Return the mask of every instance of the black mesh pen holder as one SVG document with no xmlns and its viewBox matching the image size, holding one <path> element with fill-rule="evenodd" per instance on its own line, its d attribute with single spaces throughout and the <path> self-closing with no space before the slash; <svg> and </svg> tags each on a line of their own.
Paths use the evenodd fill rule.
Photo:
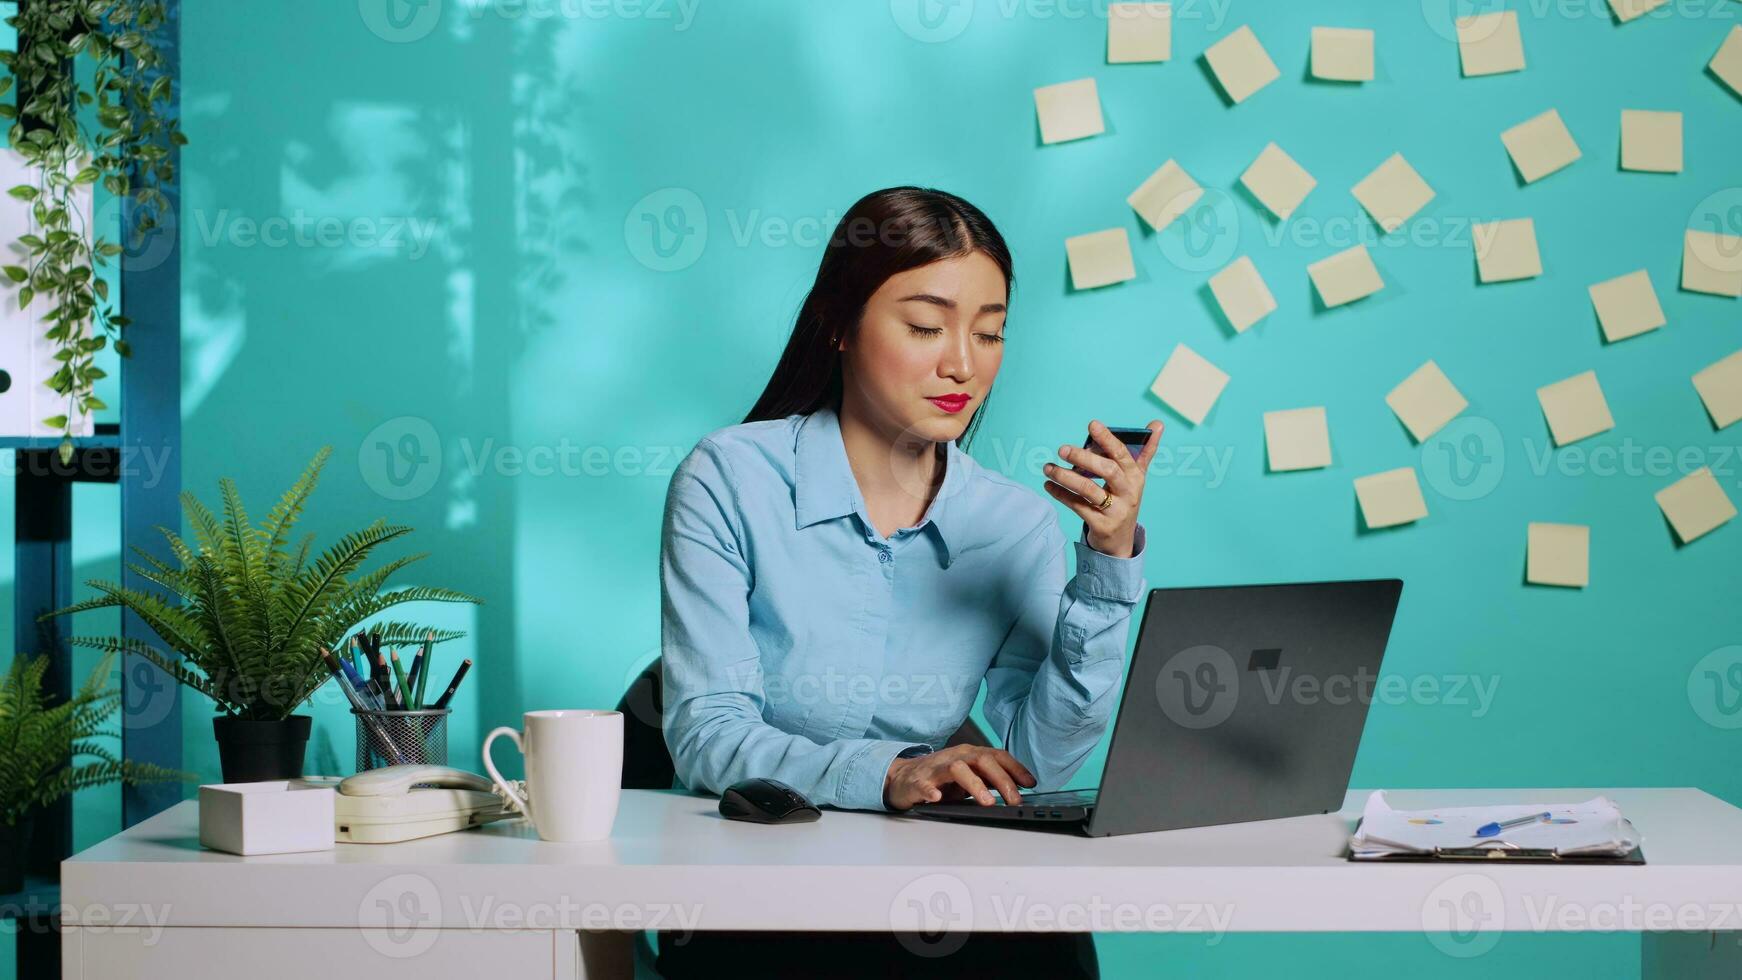
<svg viewBox="0 0 1742 980">
<path fill-rule="evenodd" d="M 352 708 L 356 721 L 356 771 L 361 772 L 398 764 L 423 764 L 444 766 L 448 764 L 447 733 L 452 708 L 436 708 L 412 710 L 361 710 Z"/>
</svg>

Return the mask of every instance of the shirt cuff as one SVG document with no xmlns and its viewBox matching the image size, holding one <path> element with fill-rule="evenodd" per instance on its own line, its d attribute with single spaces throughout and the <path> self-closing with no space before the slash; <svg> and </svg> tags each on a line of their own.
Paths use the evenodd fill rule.
<svg viewBox="0 0 1742 980">
<path fill-rule="evenodd" d="M 842 780 L 839 806 L 845 809 L 890 811 L 884 799 L 884 788 L 890 766 L 896 757 L 916 749 L 925 750 L 913 754 L 923 754 L 932 750 L 928 745 L 895 741 L 874 741 L 852 761 Z"/>
<path fill-rule="evenodd" d="M 1135 527 L 1132 558 L 1118 558 L 1095 550 L 1086 540 L 1086 527 L 1081 539 L 1075 543 L 1077 561 L 1076 582 L 1078 589 L 1086 594 L 1118 602 L 1135 603 L 1141 598 L 1144 582 L 1144 564 L 1146 545 L 1146 531 L 1139 522 Z"/>
</svg>

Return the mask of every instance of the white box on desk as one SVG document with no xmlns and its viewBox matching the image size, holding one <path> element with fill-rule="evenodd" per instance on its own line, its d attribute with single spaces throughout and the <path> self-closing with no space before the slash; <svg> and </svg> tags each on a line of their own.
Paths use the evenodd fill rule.
<svg viewBox="0 0 1742 980">
<path fill-rule="evenodd" d="M 199 789 L 199 835 L 202 846 L 239 855 L 256 855 L 335 849 L 334 826 L 335 796 L 333 788 L 309 786 L 298 781 L 276 781 L 203 785 Z"/>
</svg>

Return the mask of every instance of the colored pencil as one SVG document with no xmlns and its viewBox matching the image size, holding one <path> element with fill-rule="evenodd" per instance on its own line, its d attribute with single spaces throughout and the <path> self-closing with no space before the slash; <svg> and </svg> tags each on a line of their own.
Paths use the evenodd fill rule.
<svg viewBox="0 0 1742 980">
<path fill-rule="evenodd" d="M 468 658 L 464 660 L 457 670 L 452 680 L 444 692 L 432 707 L 438 709 L 447 708 L 458 687 L 472 664 L 472 660 Z"/>
</svg>

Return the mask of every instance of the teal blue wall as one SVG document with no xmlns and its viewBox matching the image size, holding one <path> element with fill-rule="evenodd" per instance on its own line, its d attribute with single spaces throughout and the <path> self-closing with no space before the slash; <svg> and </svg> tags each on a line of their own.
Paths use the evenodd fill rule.
<svg viewBox="0 0 1742 980">
<path fill-rule="evenodd" d="M 1400 575 L 1408 583 L 1386 670 L 1440 693 L 1375 703 L 1353 779 L 1361 787 L 1692 785 L 1742 804 L 1741 731 L 1695 670 L 1702 657 L 1742 641 L 1735 590 L 1742 526 L 1678 549 L 1651 496 L 1677 474 L 1591 466 L 1602 452 L 1689 451 L 1742 500 L 1742 427 L 1714 433 L 1688 377 L 1742 345 L 1738 302 L 1678 291 L 1682 230 L 1715 215 L 1742 226 L 1742 102 L 1702 70 L 1742 11 L 1733 0 L 1686 1 L 1619 27 L 1600 0 L 1517 0 L 1530 67 L 1519 75 L 1463 80 L 1444 26 L 1450 1 L 1298 3 L 1176 0 L 1174 59 L 1165 65 L 1105 66 L 1103 2 L 982 0 L 956 37 L 928 44 L 902 1 L 609 4 L 446 2 L 436 18 L 393 27 L 376 4 L 250 4 L 189 0 L 185 4 L 185 485 L 206 496 L 226 474 L 263 507 L 321 444 L 337 449 L 308 520 L 326 539 L 382 516 L 416 525 L 420 580 L 470 590 L 488 605 L 431 612 L 474 632 L 449 655 L 477 657 L 452 741 L 459 764 L 475 765 L 477 734 L 530 708 L 609 705 L 658 647 L 658 523 L 670 467 L 704 432 L 737 421 L 764 384 L 820 255 L 814 240 L 864 191 L 909 181 L 956 191 L 986 209 L 1013 243 L 1018 279 L 1005 365 L 975 455 L 1040 489 L 1027 451 L 1079 439 L 1089 417 L 1133 425 L 1160 414 L 1170 425 L 1144 506 L 1152 586 Z M 1442 955 L 1423 936 L 1106 936 L 1101 949 L 1108 976 L 1531 976 L 1551 968 L 1604 977 L 1637 976 L 1634 937 L 1510 935 L 1472 964 Z M 1572 592 L 1523 586 L 1525 524 L 1536 519 L 1593 525 L 1592 586 Z M 1534 388 L 1594 367 L 1619 423 L 1613 432 L 1551 452 Z M 1316 403 L 1328 406 L 1336 463 L 1320 473 L 1266 474 L 1261 412 Z M 1448 433 L 1416 448 L 1381 399 L 1431 356 L 1472 402 Z M 1399 150 L 1439 193 L 1405 231 L 1381 241 L 1347 188 Z M 1643 266 L 1651 272 L 1670 325 L 1619 345 L 1603 345 L 1585 287 Z M 1251 23 L 1284 75 L 1241 107 L 1225 106 L 1198 59 L 1205 46 L 1242 23 Z M 1203 426 L 1170 415 L 1146 390 L 1174 342 L 1186 342 L 1234 377 Z M 1470 221 L 1534 217 L 1546 274 L 1528 283 L 1476 286 Z M 1069 145 L 1039 147 L 1030 90 L 1087 75 L 1099 79 L 1108 135 Z M 1684 111 L 1687 168 L 1677 177 L 1618 171 L 1621 108 Z M 1280 231 L 1236 187 L 1237 174 L 1273 139 L 1316 175 L 1320 186 Z M 1585 151 L 1569 171 L 1520 187 L 1498 133 L 1553 106 Z M 1351 479 L 1418 464 L 1432 515 L 1401 531 L 1359 533 Z M 1281 308 L 1255 331 L 1232 337 L 1205 297 L 1207 274 L 1238 253 L 1254 256 Z M 1139 281 L 1092 293 L 1068 293 L 1063 238 L 1111 226 L 1133 233 Z M 1305 265 L 1357 239 L 1371 244 L 1387 290 L 1352 308 L 1316 313 Z M 1379 78 L 1355 88 L 1305 79 L 1311 26 L 1376 28 Z M 1211 190 L 1195 212 L 1157 236 L 1140 227 L 1124 196 L 1170 156 Z M 347 766 L 353 741 L 337 699 L 323 695 L 310 767 Z M 641 223 L 676 204 L 695 236 L 664 272 Z M 336 238 L 258 241 L 251 226 L 300 218 L 347 222 Z M 208 714 L 190 703 L 186 723 L 189 764 L 216 774 Z M 380 445 L 411 447 L 417 464 L 384 464 Z M 1097 781 L 1098 755 L 1075 781 Z"/>
</svg>

